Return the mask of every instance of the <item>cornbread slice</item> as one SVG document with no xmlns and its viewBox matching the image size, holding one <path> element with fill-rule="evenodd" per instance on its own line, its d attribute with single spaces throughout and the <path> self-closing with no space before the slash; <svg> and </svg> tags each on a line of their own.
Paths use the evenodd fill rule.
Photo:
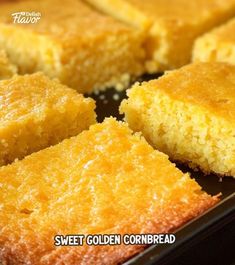
<svg viewBox="0 0 235 265">
<path fill-rule="evenodd" d="M 232 19 L 227 23 L 207 33 L 201 37 L 196 40 L 193 51 L 193 61 L 212 62 L 218 61 L 221 62 L 226 62 L 231 64 L 235 64 L 235 19 Z"/>
<path fill-rule="evenodd" d="M 0 169 L 0 262 L 7 262 L 12 265 L 20 264 L 37 265 L 45 264 L 50 265 L 59 264 L 70 265 L 79 264 L 100 265 L 119 264 L 144 248 L 136 245 L 96 246 L 58 247 L 54 246 L 54 235 L 83 234 L 126 234 L 163 233 L 174 230 L 188 220 L 197 216 L 215 204 L 218 200 L 218 196 L 212 197 L 201 190 L 201 187 L 188 174 L 184 174 L 171 163 L 166 155 L 155 150 L 138 134 L 133 135 L 127 125 L 111 118 L 106 120 L 101 124 L 92 125 L 88 131 L 84 131 L 78 136 L 68 139 L 57 145 L 33 154 L 22 160 Z"/>
<path fill-rule="evenodd" d="M 41 149 L 57 143 L 65 138 L 76 135 L 83 130 L 88 128 L 90 124 L 95 123 L 94 101 L 79 94 L 74 90 L 62 85 L 57 80 L 52 80 L 40 73 L 22 76 L 15 76 L 11 79 L 0 81 L 0 165 L 4 165 L 13 161 L 17 158 L 21 159 L 25 156 Z"/>
<path fill-rule="evenodd" d="M 0 14 L 0 47 L 4 47 L 9 55 L 11 60 L 19 67 L 19 73 L 23 74 L 38 71 L 42 71 L 50 77 L 57 77 L 61 82 L 70 86 L 76 89 L 80 92 L 92 92 L 93 89 L 103 89 L 110 86 L 114 86 L 120 88 L 127 86 L 131 78 L 141 75 L 144 70 L 144 52 L 142 45 L 144 37 L 143 33 L 119 22 L 110 17 L 104 15 L 97 12 L 81 1 L 77 0 L 66 0 L 66 4 L 60 4 L 55 0 L 42 0 L 40 1 L 28 0 L 17 2 L 10 1 L 1 3 Z M 22 24 L 13 22 L 12 14 L 17 11 L 32 12 L 41 12 L 41 19 L 36 23 Z"/>
<path fill-rule="evenodd" d="M 86 0 L 99 9 L 137 28 L 147 30 L 149 36 L 146 41 L 146 46 L 148 54 L 147 67 L 149 72 L 163 71 L 180 67 L 190 62 L 191 58 L 191 53 L 194 40 L 200 35 L 235 15 L 235 0 L 228 0 L 224 1 L 218 0 L 212 0 L 208 1 L 202 0 L 150 0 L 146 1 L 140 0 Z"/>
<path fill-rule="evenodd" d="M 206 173 L 213 172 L 222 175 L 226 175 L 235 177 L 235 66 L 221 63 L 196 63 L 184 67 L 178 70 L 171 71 L 157 80 L 153 80 L 149 82 L 144 82 L 142 85 L 136 84 L 128 92 L 128 100 L 124 100 L 121 105 L 120 110 L 125 113 L 125 117 L 133 131 L 142 131 L 147 140 L 160 150 L 169 155 L 172 160 L 188 163 L 193 168 L 199 168 Z"/>
<path fill-rule="evenodd" d="M 9 60 L 4 50 L 0 50 L 0 80 L 9 78 L 13 76 L 17 72 L 16 68 Z"/>
</svg>

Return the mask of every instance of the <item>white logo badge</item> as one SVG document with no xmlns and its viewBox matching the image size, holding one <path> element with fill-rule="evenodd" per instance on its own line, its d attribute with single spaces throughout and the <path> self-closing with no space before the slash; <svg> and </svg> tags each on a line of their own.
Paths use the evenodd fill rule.
<svg viewBox="0 0 235 265">
<path fill-rule="evenodd" d="M 22 24 L 33 24 L 37 23 L 40 19 L 41 17 L 41 13 L 39 12 L 17 12 L 12 14 L 13 19 L 13 23 Z"/>
</svg>

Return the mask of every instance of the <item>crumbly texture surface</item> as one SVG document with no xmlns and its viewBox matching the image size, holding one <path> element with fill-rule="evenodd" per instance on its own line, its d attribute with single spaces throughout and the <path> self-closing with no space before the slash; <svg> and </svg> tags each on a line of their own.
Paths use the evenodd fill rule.
<svg viewBox="0 0 235 265">
<path fill-rule="evenodd" d="M 90 129 L 55 146 L 45 149 L 11 165 L 0 168 L 0 260 L 3 264 L 7 263 L 14 265 L 24 264 L 33 265 L 52 265 L 62 264 L 66 265 L 83 264 L 119 264 L 143 249 L 144 245 L 138 246 L 127 245 L 105 246 L 54 247 L 54 238 L 56 234 L 64 235 L 71 234 L 114 234 L 165 233 L 174 230 L 189 220 L 197 216 L 218 202 L 218 196 L 213 197 L 203 192 L 195 180 L 191 179 L 188 174 L 184 174 L 171 163 L 166 155 L 153 149 L 139 134 L 134 134 L 126 125 L 111 118 L 106 120 L 101 124 L 92 125 Z"/>
<path fill-rule="evenodd" d="M 0 81 L 0 166 L 14 161 L 16 158 L 20 159 L 27 155 L 44 148 L 57 143 L 65 138 L 76 135 L 83 130 L 88 128 L 91 124 L 95 123 L 96 116 L 94 111 L 95 107 L 94 101 L 89 98 L 85 98 L 74 90 L 62 85 L 57 80 L 52 80 L 40 73 L 22 76 L 15 76 L 11 79 Z"/>
<path fill-rule="evenodd" d="M 207 62 L 226 62 L 235 65 L 235 33 L 234 35 L 235 29 L 235 19 L 233 19 L 228 22 L 219 27 L 218 27 L 202 36 L 196 40 L 193 51 L 193 61 L 198 62 L 198 61 Z"/>
<path fill-rule="evenodd" d="M 206 173 L 214 172 L 221 175 L 226 175 L 235 177 L 235 66 L 222 63 L 196 63 L 184 67 L 178 70 L 170 71 L 157 80 L 134 85 L 128 92 L 128 99 L 123 101 L 121 105 L 121 112 L 125 112 L 125 118 L 131 128 L 135 131 L 142 131 L 147 140 L 160 150 L 169 155 L 172 160 L 188 163 L 193 169 L 198 167 Z"/>
<path fill-rule="evenodd" d="M 58 4 L 57 0 L 46 0 L 36 1 L 30 0 L 24 1 L 16 2 L 5 2 L 1 3 L 0 16 L 0 47 L 4 47 L 12 60 L 19 68 L 19 73 L 31 73 L 39 70 L 45 72 L 48 76 L 59 78 L 61 82 L 74 88 L 83 93 L 98 89 L 103 89 L 110 86 L 125 87 L 128 85 L 131 79 L 142 74 L 144 70 L 144 63 L 145 53 L 142 45 L 144 37 L 143 33 L 119 22 L 112 18 L 97 12 L 86 4 L 79 0 L 67 0 L 65 5 Z M 41 13 L 41 18 L 37 23 L 23 24 L 13 23 L 13 19 L 11 14 L 16 12 L 16 10 L 23 10 L 29 12 L 36 11 Z"/>
<path fill-rule="evenodd" d="M 140 0 L 86 0 L 101 10 L 137 28 L 141 28 L 147 31 L 148 37 L 146 40 L 146 47 L 148 59 L 146 65 L 149 72 L 163 71 L 180 67 L 190 62 L 193 43 L 196 38 L 205 32 L 225 21 L 235 15 L 235 0 L 229 0 L 225 1 L 215 0 L 208 1 L 200 0 L 193 1 L 183 0 L 150 0 L 146 1 Z"/>
<path fill-rule="evenodd" d="M 17 70 L 16 66 L 15 66 L 10 62 L 8 57 L 7 56 L 5 51 L 4 50 L 0 50 L 0 80 L 5 79 L 11 78 L 15 73 L 16 75 Z"/>
</svg>

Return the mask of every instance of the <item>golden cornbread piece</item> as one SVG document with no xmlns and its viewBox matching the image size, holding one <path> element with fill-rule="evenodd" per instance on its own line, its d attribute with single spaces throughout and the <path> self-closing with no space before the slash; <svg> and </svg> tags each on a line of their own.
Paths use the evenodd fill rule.
<svg viewBox="0 0 235 265">
<path fill-rule="evenodd" d="M 44 148 L 57 143 L 65 138 L 76 135 L 83 130 L 88 128 L 91 124 L 95 122 L 94 101 L 79 94 L 74 90 L 62 85 L 57 80 L 52 80 L 40 73 L 22 76 L 15 76 L 11 79 L 0 81 L 0 166 L 11 162 L 18 158 L 20 159 L 27 155 Z"/>
<path fill-rule="evenodd" d="M 148 54 L 147 68 L 149 72 L 163 71 L 180 67 L 190 62 L 191 58 L 191 52 L 194 40 L 200 35 L 235 15 L 235 0 L 228 0 L 224 1 L 218 0 L 212 0 L 208 1 L 202 0 L 149 0 L 145 1 L 141 0 L 86 0 L 99 9 L 123 21 L 132 26 L 146 30 L 149 36 L 146 41 L 146 46 Z"/>
<path fill-rule="evenodd" d="M 57 145 L 43 150 L 13 164 L 0 169 L 0 262 L 7 262 L 12 265 L 24 264 L 33 265 L 52 265 L 57 264 L 72 265 L 77 264 L 102 265 L 119 264 L 144 248 L 143 245 L 90 246 L 86 245 L 77 247 L 54 247 L 54 235 L 83 234 L 127 234 L 164 233 L 175 230 L 179 226 L 203 212 L 215 204 L 218 200 L 218 196 L 212 197 L 201 190 L 201 187 L 188 174 L 184 174 L 171 163 L 166 155 L 155 150 L 138 134 L 133 135 L 131 130 L 123 123 L 110 118 L 105 120 L 102 124 L 92 125 L 88 131 L 84 131 L 78 136 L 68 139 Z"/>
<path fill-rule="evenodd" d="M 222 25 L 207 33 L 201 37 L 196 40 L 193 51 L 193 61 L 212 62 L 218 61 L 219 62 L 226 62 L 231 64 L 235 64 L 235 19 L 231 19 L 228 23 Z"/>
<path fill-rule="evenodd" d="M 0 50 L 0 80 L 9 78 L 13 76 L 17 72 L 16 68 L 9 60 L 4 50 Z"/>
<path fill-rule="evenodd" d="M 184 67 L 178 70 L 171 71 L 157 80 L 142 83 L 142 85 L 136 84 L 128 91 L 128 99 L 123 101 L 121 105 L 121 112 L 125 112 L 125 118 L 131 128 L 135 131 L 141 131 L 148 141 L 161 151 L 169 155 L 172 160 L 183 162 L 194 168 L 198 167 L 206 173 L 213 172 L 222 175 L 226 175 L 235 177 L 235 66 L 221 63 L 196 63 Z"/>
<path fill-rule="evenodd" d="M 70 86 L 83 93 L 90 92 L 94 89 L 103 89 L 110 86 L 114 86 L 120 88 L 127 86 L 131 78 L 141 75 L 144 70 L 144 51 L 142 47 L 144 35 L 140 31 L 134 30 L 130 27 L 119 22 L 112 18 L 97 12 L 81 1 L 77 0 L 66 0 L 66 5 L 55 0 L 43 0 L 39 1 L 31 0 L 16 2 L 5 2 L 1 3 L 0 14 L 0 47 L 4 47 L 12 60 L 19 68 L 19 73 L 23 74 L 38 71 L 42 71 L 51 77 L 55 77 L 59 78 L 61 82 Z M 13 23 L 15 19 L 11 16 L 17 11 L 32 12 L 40 12 L 41 16 L 37 23 L 30 23 L 26 24 L 18 23 Z M 16 22 L 23 19 L 24 15 L 17 14 Z"/>
</svg>

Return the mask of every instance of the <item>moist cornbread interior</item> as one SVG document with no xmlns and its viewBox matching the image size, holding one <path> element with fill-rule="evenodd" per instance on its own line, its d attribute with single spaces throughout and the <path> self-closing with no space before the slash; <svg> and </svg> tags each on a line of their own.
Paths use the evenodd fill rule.
<svg viewBox="0 0 235 265">
<path fill-rule="evenodd" d="M 226 62 L 235 65 L 235 33 L 234 35 L 235 29 L 235 19 L 230 20 L 230 21 L 198 38 L 195 43 L 193 51 L 193 61 L 211 62 L 216 61 L 222 62 Z"/>
<path fill-rule="evenodd" d="M 91 124 L 95 123 L 96 118 L 95 111 L 95 104 L 93 100 L 89 98 L 85 98 L 74 90 L 62 85 L 57 80 L 52 80 L 40 73 L 22 76 L 15 76 L 11 79 L 0 81 L 0 166 L 12 162 L 16 158 L 20 159 L 29 154 L 59 142 L 65 138 L 76 135 L 83 130 L 88 128 Z"/>
<path fill-rule="evenodd" d="M 0 50 L 0 80 L 9 78 L 13 76 L 17 71 L 16 66 L 12 64 L 7 56 L 5 51 L 4 50 Z"/>
<path fill-rule="evenodd" d="M 92 125 L 90 129 L 55 146 L 45 149 L 11 165 L 0 168 L 0 261 L 15 264 L 64 264 L 68 265 L 81 264 L 119 264 L 141 250 L 144 246 L 123 245 L 111 246 L 54 247 L 54 235 L 59 234 L 63 235 L 72 234 L 114 234 L 165 233 L 175 229 L 190 219 L 200 214 L 217 202 L 218 198 L 207 195 L 195 181 L 188 174 L 184 174 L 171 163 L 166 155 L 155 150 L 138 134 L 133 134 L 126 124 L 108 118 L 101 124 Z"/>
<path fill-rule="evenodd" d="M 149 0 L 145 1 L 141 0 L 86 0 L 100 10 L 136 28 L 140 28 L 146 31 L 148 35 L 145 46 L 147 51 L 148 58 L 146 64 L 148 72 L 159 72 L 180 67 L 190 62 L 193 43 L 196 37 L 225 21 L 235 15 L 235 0 L 225 0 L 227 1 L 215 0 L 206 1 L 204 0 Z"/>
<path fill-rule="evenodd" d="M 58 77 L 62 83 L 74 88 L 83 93 L 114 86 L 121 89 L 127 86 L 132 79 L 142 74 L 144 70 L 143 62 L 145 55 L 142 45 L 144 34 L 109 17 L 97 12 L 86 4 L 79 0 L 68 0 L 63 4 L 55 0 L 27 1 L 23 1 L 16 2 L 8 1 L 1 3 L 0 14 L 0 47 L 4 47 L 9 55 L 12 62 L 18 66 L 20 74 L 31 73 L 39 70 L 44 72 L 50 77 Z M 13 23 L 12 14 L 18 10 L 22 10 L 25 12 L 41 12 L 41 19 L 36 23 L 25 24 Z"/>
<path fill-rule="evenodd" d="M 189 164 L 193 168 L 199 168 L 206 173 L 214 172 L 221 175 L 226 175 L 235 177 L 235 66 L 221 63 L 195 63 L 174 71 L 169 72 L 157 80 L 134 85 L 128 92 L 128 99 L 123 101 L 121 105 L 121 112 L 125 113 L 125 118 L 131 128 L 135 131 L 141 131 L 148 141 L 154 145 L 159 150 L 169 155 L 171 159 Z"/>
</svg>

